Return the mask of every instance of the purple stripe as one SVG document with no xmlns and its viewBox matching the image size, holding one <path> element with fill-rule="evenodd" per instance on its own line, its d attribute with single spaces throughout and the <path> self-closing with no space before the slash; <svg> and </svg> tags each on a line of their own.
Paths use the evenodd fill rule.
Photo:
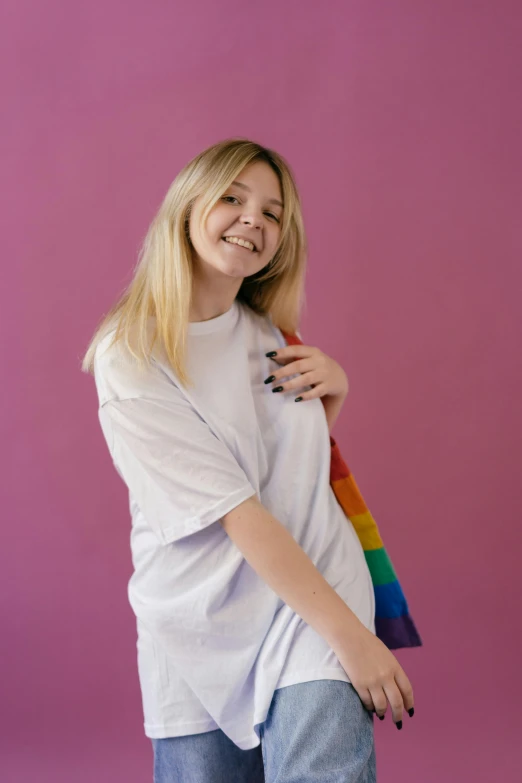
<svg viewBox="0 0 522 783">
<path fill-rule="evenodd" d="M 396 649 L 422 646 L 422 641 L 414 624 L 409 614 L 401 617 L 389 618 L 375 617 L 376 636 L 390 649 Z"/>
</svg>

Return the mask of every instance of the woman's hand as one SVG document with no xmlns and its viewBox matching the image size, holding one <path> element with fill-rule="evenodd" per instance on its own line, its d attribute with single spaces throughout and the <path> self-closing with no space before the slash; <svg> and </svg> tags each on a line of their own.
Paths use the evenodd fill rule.
<svg viewBox="0 0 522 783">
<path fill-rule="evenodd" d="M 337 640 L 333 648 L 343 668 L 346 672 L 365 707 L 370 711 L 374 710 L 381 719 L 385 716 L 388 701 L 392 711 L 392 718 L 398 729 L 402 728 L 403 711 L 406 710 L 412 718 L 414 704 L 412 684 L 396 658 L 386 645 L 365 627 L 361 627 L 356 633 L 345 634 L 343 638 Z"/>
<path fill-rule="evenodd" d="M 304 386 L 313 386 L 311 390 L 300 393 L 301 400 L 306 400 L 328 396 L 337 398 L 346 396 L 349 389 L 348 379 L 343 369 L 335 360 L 324 353 L 319 348 L 306 345 L 297 344 L 285 346 L 275 352 L 270 352 L 265 355 L 283 366 L 275 371 L 264 382 L 273 384 L 273 391 L 277 390 L 283 392 L 300 389 Z M 283 383 L 279 383 L 281 379 L 299 372 L 299 376 Z"/>
</svg>

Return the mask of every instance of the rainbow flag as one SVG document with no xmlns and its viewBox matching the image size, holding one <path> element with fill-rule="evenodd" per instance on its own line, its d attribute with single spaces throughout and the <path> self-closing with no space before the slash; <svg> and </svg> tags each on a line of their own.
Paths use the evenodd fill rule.
<svg viewBox="0 0 522 783">
<path fill-rule="evenodd" d="M 410 615 L 407 602 L 393 566 L 385 548 L 376 523 L 371 514 L 351 472 L 345 462 L 334 438 L 330 435 L 331 453 L 330 482 L 335 495 L 345 514 L 351 521 L 362 545 L 373 583 L 376 607 L 375 618 L 376 636 L 390 649 L 422 646 L 421 638 Z M 302 340 L 296 335 L 287 334 L 281 330 L 288 345 L 303 344 Z"/>
</svg>

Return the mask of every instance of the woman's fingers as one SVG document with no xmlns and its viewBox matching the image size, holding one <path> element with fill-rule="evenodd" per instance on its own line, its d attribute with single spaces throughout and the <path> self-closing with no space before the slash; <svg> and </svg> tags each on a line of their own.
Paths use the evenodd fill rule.
<svg viewBox="0 0 522 783">
<path fill-rule="evenodd" d="M 398 668 L 393 680 L 389 680 L 383 683 L 382 687 L 377 687 L 367 691 L 368 695 L 365 701 L 371 700 L 374 705 L 376 714 L 381 718 L 386 714 L 388 702 L 392 711 L 392 718 L 395 724 L 401 725 L 405 711 L 410 711 L 414 708 L 413 690 L 410 682 L 403 669 Z"/>
<path fill-rule="evenodd" d="M 387 698 L 385 693 L 382 687 L 376 687 L 371 690 L 371 698 L 375 707 L 375 711 L 378 717 L 384 717 L 386 713 L 387 707 Z"/>
<path fill-rule="evenodd" d="M 392 718 L 394 723 L 402 725 L 404 706 L 403 698 L 401 692 L 394 680 L 386 682 L 383 686 L 383 689 L 392 711 Z"/>
<path fill-rule="evenodd" d="M 399 668 L 395 674 L 395 680 L 400 691 L 401 692 L 405 710 L 409 712 L 414 706 L 414 700 L 413 689 L 410 681 L 403 669 Z"/>
<path fill-rule="evenodd" d="M 365 688 L 358 689 L 353 686 L 357 692 L 358 695 L 366 709 L 370 712 L 373 712 L 375 706 L 373 701 L 372 696 L 369 690 Z"/>
</svg>

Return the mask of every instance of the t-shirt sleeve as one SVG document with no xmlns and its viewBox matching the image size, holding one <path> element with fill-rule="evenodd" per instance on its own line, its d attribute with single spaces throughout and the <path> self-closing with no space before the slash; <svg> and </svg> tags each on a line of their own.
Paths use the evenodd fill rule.
<svg viewBox="0 0 522 783">
<path fill-rule="evenodd" d="M 136 501 L 146 520 L 162 544 L 168 544 L 200 530 L 213 523 L 256 492 L 235 457 L 179 391 L 175 389 L 169 398 L 147 398 L 111 399 L 100 406 L 98 412 L 100 423 L 116 469 Z"/>
</svg>

